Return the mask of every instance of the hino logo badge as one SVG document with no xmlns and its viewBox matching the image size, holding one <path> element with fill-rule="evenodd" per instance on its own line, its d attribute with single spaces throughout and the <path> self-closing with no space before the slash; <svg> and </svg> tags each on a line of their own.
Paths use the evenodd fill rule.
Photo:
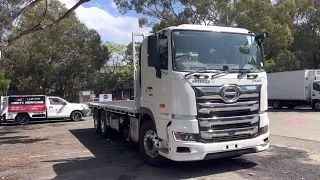
<svg viewBox="0 0 320 180">
<path fill-rule="evenodd" d="M 220 94 L 223 100 L 227 103 L 233 103 L 237 101 L 239 99 L 240 95 L 240 90 L 237 88 L 239 87 L 227 85 L 222 88 L 220 92 L 222 94 Z"/>
<path fill-rule="evenodd" d="M 209 84 L 210 82 L 210 80 L 202 79 L 196 79 L 192 80 L 192 83 L 204 83 Z"/>
</svg>

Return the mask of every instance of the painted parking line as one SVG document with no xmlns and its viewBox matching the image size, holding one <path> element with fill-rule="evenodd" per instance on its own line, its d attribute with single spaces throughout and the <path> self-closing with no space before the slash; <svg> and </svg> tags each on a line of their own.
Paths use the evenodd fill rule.
<svg viewBox="0 0 320 180">
<path fill-rule="evenodd" d="M 288 120 L 283 123 L 288 124 L 292 124 L 303 125 L 308 123 L 306 121 L 296 120 Z"/>
</svg>

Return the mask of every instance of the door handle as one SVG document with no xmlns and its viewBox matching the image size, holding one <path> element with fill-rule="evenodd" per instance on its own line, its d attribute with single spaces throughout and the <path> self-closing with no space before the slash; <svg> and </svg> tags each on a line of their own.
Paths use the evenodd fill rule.
<svg viewBox="0 0 320 180">
<path fill-rule="evenodd" d="M 151 87 L 147 87 L 147 89 L 154 89 Z"/>
</svg>

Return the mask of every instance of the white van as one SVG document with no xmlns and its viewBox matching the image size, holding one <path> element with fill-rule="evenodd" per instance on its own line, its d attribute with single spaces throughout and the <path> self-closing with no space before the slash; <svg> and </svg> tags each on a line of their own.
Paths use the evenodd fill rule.
<svg viewBox="0 0 320 180">
<path fill-rule="evenodd" d="M 40 95 L 15 95 L 13 96 L 7 96 L 1 97 L 1 113 L 2 121 L 8 122 L 9 121 L 15 121 L 19 124 L 23 125 L 28 124 L 31 120 L 36 119 L 44 119 L 65 118 L 69 118 L 74 121 L 78 121 L 83 119 L 83 117 L 89 114 L 90 110 L 87 105 L 78 103 L 71 103 L 59 97 Z"/>
</svg>

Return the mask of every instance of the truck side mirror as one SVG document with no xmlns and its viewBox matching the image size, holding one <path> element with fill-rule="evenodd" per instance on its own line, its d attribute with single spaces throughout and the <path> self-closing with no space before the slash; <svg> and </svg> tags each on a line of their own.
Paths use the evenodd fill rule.
<svg viewBox="0 0 320 180">
<path fill-rule="evenodd" d="M 267 39 L 271 38 L 272 34 L 268 32 L 263 32 L 265 33 L 260 34 L 255 37 L 258 41 L 259 42 L 259 46 L 265 39 Z"/>
</svg>

